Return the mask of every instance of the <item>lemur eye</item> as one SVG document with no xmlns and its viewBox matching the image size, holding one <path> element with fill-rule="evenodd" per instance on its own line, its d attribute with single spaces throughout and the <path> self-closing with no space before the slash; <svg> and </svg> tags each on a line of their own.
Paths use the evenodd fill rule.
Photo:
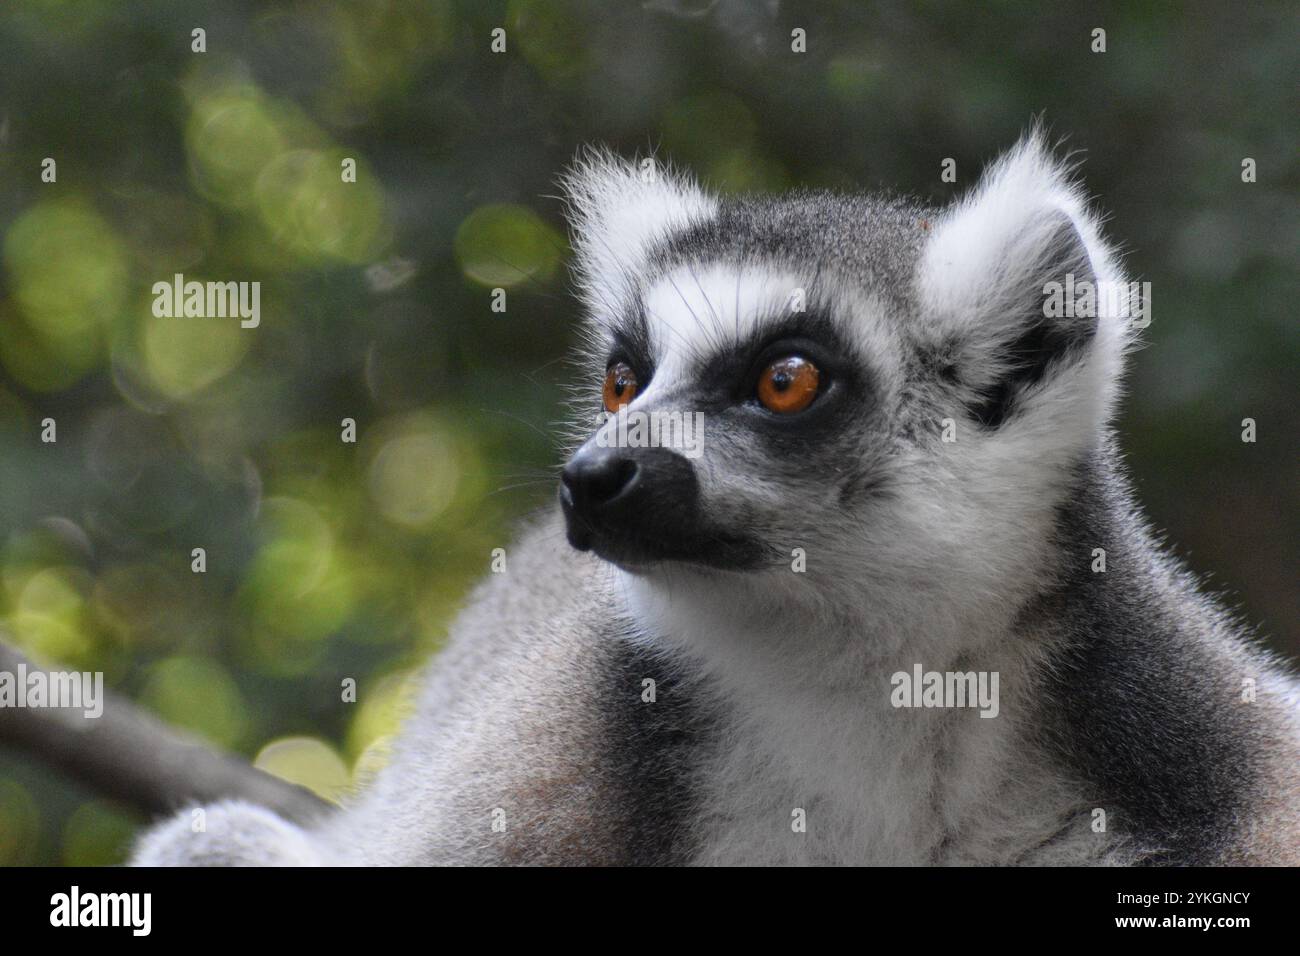
<svg viewBox="0 0 1300 956">
<path fill-rule="evenodd" d="M 636 395 L 639 384 L 635 374 L 629 365 L 623 362 L 617 362 L 608 368 L 603 387 L 603 399 L 604 407 L 607 412 L 614 413 L 621 407 L 630 403 Z"/>
<path fill-rule="evenodd" d="M 768 410 L 782 414 L 791 414 L 801 411 L 809 406 L 818 392 L 820 377 L 819 370 L 813 363 L 798 355 L 782 357 L 768 365 L 760 377 L 757 389 L 758 399 Z"/>
</svg>

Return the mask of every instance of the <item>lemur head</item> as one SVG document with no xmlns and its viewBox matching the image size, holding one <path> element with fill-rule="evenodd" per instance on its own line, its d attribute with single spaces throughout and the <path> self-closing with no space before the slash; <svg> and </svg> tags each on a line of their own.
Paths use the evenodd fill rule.
<svg viewBox="0 0 1300 956">
<path fill-rule="evenodd" d="M 1118 271 L 1077 186 L 1035 133 L 993 165 L 967 197 L 940 211 L 898 198 L 802 192 L 776 197 L 714 198 L 685 176 L 653 164 L 594 153 L 582 158 L 567 179 L 579 281 L 588 314 L 585 410 L 618 413 L 584 434 L 563 472 L 560 494 L 570 540 L 643 579 L 696 577 L 714 588 L 734 584 L 764 595 L 796 589 L 826 597 L 869 590 L 881 600 L 915 600 L 937 586 L 980 600 L 1002 596 L 1047 556 L 1053 509 L 1067 493 L 1073 467 L 1094 449 L 1105 430 L 1130 322 L 1106 295 L 1053 309 L 1052 288 L 1118 287 Z"/>
</svg>

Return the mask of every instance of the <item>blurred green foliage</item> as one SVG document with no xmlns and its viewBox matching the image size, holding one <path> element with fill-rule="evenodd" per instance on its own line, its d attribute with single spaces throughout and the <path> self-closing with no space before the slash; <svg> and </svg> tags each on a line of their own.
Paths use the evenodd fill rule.
<svg viewBox="0 0 1300 956">
<path fill-rule="evenodd" d="M 7 0 L 0 15 L 0 619 L 11 638 L 37 659 L 90 670 L 166 718 L 333 798 L 376 768 L 410 695 L 412 670 L 439 646 L 450 618 L 517 516 L 549 498 L 564 367 L 576 315 L 562 269 L 568 255 L 554 179 L 582 142 L 605 141 L 625 151 L 658 149 L 722 190 L 895 187 L 944 203 L 1039 113 L 1087 157 L 1085 171 L 1136 276 L 1154 285 L 1150 347 L 1135 357 L 1123 434 L 1144 503 L 1198 571 L 1212 570 L 1283 653 L 1300 653 L 1296 584 L 1296 435 L 1297 25 L 1294 5 L 897 2 L 747 3 L 740 0 L 651 0 L 645 3 L 411 0 L 268 2 L 141 0 Z M 138 819 L 31 764 L 0 755 L 0 864 L 117 862 Z M 150 288 L 179 272 L 188 279 L 260 281 L 262 325 L 153 317 Z M 1239 442 L 1240 419 L 1259 421 L 1259 443 Z M 957 159 L 958 185 L 940 183 L 940 161 Z M 1240 162 L 1255 157 L 1260 181 L 1242 184 Z M 790 52 L 792 28 L 807 30 L 807 54 Z M 489 52 L 493 28 L 507 28 L 507 52 Z M 357 679 L 358 703 L 341 703 L 340 682 Z M 39 441 L 43 418 L 57 420 L 58 443 Z M 507 289 L 507 312 L 490 311 L 491 288 Z M 1096 26 L 1107 29 L 1107 53 L 1088 49 Z M 341 442 L 342 419 L 356 419 L 357 443 Z M 191 573 L 194 547 L 206 549 L 207 572 Z M 41 182 L 44 158 L 57 160 L 57 182 Z M 194 28 L 206 30 L 206 53 L 191 51 Z M 357 181 L 339 175 L 350 157 Z"/>
</svg>

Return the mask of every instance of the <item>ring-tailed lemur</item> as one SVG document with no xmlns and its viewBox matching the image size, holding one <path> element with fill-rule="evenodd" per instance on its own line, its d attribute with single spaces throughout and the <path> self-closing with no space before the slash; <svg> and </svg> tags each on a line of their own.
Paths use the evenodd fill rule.
<svg viewBox="0 0 1300 956">
<path fill-rule="evenodd" d="M 582 437 L 563 471 L 558 508 L 535 522 L 474 597 L 434 665 L 389 766 L 354 803 L 308 831 L 243 803 L 208 808 L 205 833 L 192 833 L 188 813 L 146 834 L 134 859 L 141 864 L 258 863 L 1300 863 L 1300 697 L 1296 684 L 1161 548 L 1137 512 L 1109 428 L 1132 326 L 1125 301 L 1098 294 L 1098 310 L 1048 308 L 1052 283 L 1118 284 L 1120 269 L 1069 173 L 1034 134 L 995 164 L 970 196 L 941 211 L 899 199 L 803 193 L 771 198 L 715 198 L 681 175 L 593 152 L 567 177 L 579 276 L 589 318 L 588 401 L 621 413 Z M 645 420 L 703 413 L 699 455 L 613 436 L 637 413 Z M 976 686 L 961 676 L 997 678 L 991 707 L 918 706 Z"/>
</svg>

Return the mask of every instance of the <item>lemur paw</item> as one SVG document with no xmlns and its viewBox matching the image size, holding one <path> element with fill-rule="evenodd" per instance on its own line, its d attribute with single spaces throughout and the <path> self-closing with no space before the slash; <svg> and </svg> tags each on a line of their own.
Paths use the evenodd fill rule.
<svg viewBox="0 0 1300 956">
<path fill-rule="evenodd" d="M 310 866 L 324 864 L 321 853 L 307 832 L 267 809 L 244 802 L 230 801 L 184 811 L 147 831 L 137 842 L 131 861 L 132 866 Z"/>
</svg>

